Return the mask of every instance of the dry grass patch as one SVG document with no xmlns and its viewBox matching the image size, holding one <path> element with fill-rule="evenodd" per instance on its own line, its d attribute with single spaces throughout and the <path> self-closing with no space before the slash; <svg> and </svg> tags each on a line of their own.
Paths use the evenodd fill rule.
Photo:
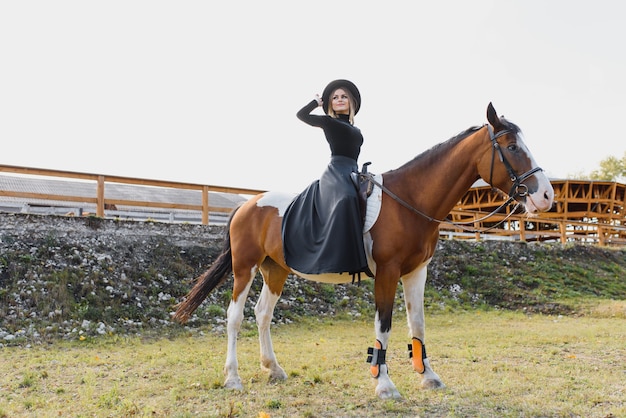
<svg viewBox="0 0 626 418">
<path fill-rule="evenodd" d="M 259 367 L 258 343 L 255 328 L 247 324 L 239 341 L 240 374 L 246 387 L 242 393 L 222 388 L 226 343 L 225 336 L 212 335 L 148 340 L 116 338 L 57 344 L 27 349 L 14 347 L 1 349 L 3 372 L 0 376 L 0 417 L 104 416 L 173 417 L 323 417 L 352 416 L 405 417 L 410 416 L 443 417 L 487 416 L 502 417 L 566 416 L 603 417 L 626 416 L 626 321 L 620 317 L 562 317 L 499 312 L 430 315 L 427 319 L 428 351 L 434 369 L 448 386 L 443 390 L 425 391 L 418 388 L 419 376 L 411 369 L 406 350 L 408 339 L 404 315 L 396 315 L 388 359 L 392 377 L 404 398 L 398 401 L 382 401 L 376 398 L 365 360 L 367 347 L 373 343 L 372 322 L 343 320 L 320 323 L 313 320 L 273 328 L 275 352 L 290 378 L 286 382 L 268 383 L 266 374 Z"/>
<path fill-rule="evenodd" d="M 617 318 L 626 319 L 626 300 L 611 300 L 609 301 L 604 301 L 600 303 L 596 301 L 587 303 L 586 315 L 598 318 Z"/>
</svg>

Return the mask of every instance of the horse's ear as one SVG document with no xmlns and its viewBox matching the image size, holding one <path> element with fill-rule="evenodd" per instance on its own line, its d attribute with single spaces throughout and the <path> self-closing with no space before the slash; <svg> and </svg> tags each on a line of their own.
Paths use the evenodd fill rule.
<svg viewBox="0 0 626 418">
<path fill-rule="evenodd" d="M 494 129 L 498 130 L 502 125 L 498 116 L 491 102 L 488 104 L 487 111 L 487 119 L 490 124 L 494 127 Z"/>
</svg>

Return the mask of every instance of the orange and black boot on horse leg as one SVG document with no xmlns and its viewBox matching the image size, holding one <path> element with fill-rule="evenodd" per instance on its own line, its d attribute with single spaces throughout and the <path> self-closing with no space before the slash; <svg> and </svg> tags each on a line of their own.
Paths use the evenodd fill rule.
<svg viewBox="0 0 626 418">
<path fill-rule="evenodd" d="M 412 361 L 414 370 L 421 374 L 425 373 L 425 367 L 424 360 L 427 358 L 425 346 L 421 340 L 417 337 L 413 337 L 412 343 L 408 345 L 409 357 Z"/>
<path fill-rule="evenodd" d="M 373 378 L 378 378 L 380 374 L 380 366 L 386 364 L 386 349 L 382 349 L 382 343 L 377 339 L 374 347 L 368 347 L 368 354 L 367 361 L 370 365 L 370 371 Z"/>
</svg>

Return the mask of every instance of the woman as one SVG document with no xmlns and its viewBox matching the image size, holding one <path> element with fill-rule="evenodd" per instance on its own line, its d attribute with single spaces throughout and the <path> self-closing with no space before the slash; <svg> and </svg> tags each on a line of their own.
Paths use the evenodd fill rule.
<svg viewBox="0 0 626 418">
<path fill-rule="evenodd" d="M 363 141 L 363 137 L 359 129 L 353 125 L 355 116 L 360 108 L 361 98 L 357 87 L 349 80 L 334 80 L 324 90 L 321 98 L 317 96 L 297 113 L 298 118 L 309 125 L 322 128 L 331 151 L 331 160 L 320 179 L 315 181 L 292 201 L 283 218 L 283 247 L 287 265 L 298 272 L 311 274 L 340 273 L 356 274 L 369 271 L 363 243 L 362 223 L 359 208 L 357 189 L 351 178 L 351 173 L 358 171 L 357 161 Z M 326 115 L 315 115 L 310 113 L 321 105 Z"/>
</svg>

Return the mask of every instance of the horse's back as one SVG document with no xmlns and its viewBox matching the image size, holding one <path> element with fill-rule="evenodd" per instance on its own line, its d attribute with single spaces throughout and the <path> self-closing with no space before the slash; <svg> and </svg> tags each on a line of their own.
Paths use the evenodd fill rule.
<svg viewBox="0 0 626 418">
<path fill-rule="evenodd" d="M 252 204 L 253 202 L 257 208 L 275 208 L 278 212 L 278 216 L 282 218 L 289 205 L 292 201 L 295 198 L 296 194 L 276 191 L 269 191 L 261 194 L 250 200 Z"/>
<path fill-rule="evenodd" d="M 267 227 L 267 222 L 276 219 L 281 221 L 284 214 L 295 195 L 287 193 L 269 191 L 271 192 L 264 192 L 254 196 L 240 206 L 236 211 L 231 221 L 231 233 L 238 228 L 255 229 L 264 225 Z"/>
<path fill-rule="evenodd" d="M 261 263 L 267 255 L 279 264 L 284 265 L 281 231 L 282 227 L 282 219 L 285 212 L 295 195 L 287 193 L 270 191 L 262 193 L 251 198 L 238 208 L 231 221 L 230 228 L 230 239 L 234 259 L 246 253 L 246 259 L 255 263 Z"/>
</svg>

